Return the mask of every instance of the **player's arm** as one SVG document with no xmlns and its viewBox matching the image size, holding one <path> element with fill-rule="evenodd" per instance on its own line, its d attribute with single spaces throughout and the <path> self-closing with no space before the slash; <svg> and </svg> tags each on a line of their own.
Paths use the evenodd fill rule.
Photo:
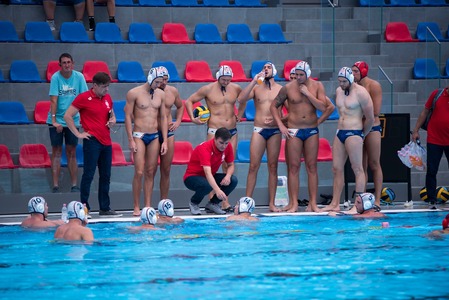
<svg viewBox="0 0 449 300">
<path fill-rule="evenodd" d="M 185 103 L 185 108 L 192 122 L 194 122 L 193 109 L 193 104 L 198 102 L 207 97 L 208 87 L 209 86 L 203 86 L 188 98 Z"/>
<path fill-rule="evenodd" d="M 124 107 L 125 119 L 125 126 L 126 132 L 128 139 L 129 149 L 134 152 L 138 151 L 137 150 L 137 147 L 134 141 L 132 134 L 133 126 L 132 127 L 134 108 L 136 100 L 136 96 L 133 90 L 129 90 L 126 96 L 126 103 Z"/>
<path fill-rule="evenodd" d="M 329 97 L 326 96 L 326 108 L 322 113 L 319 119 L 318 120 L 318 125 L 319 125 L 325 121 L 331 115 L 335 109 L 335 105 L 332 102 Z"/>
<path fill-rule="evenodd" d="M 175 97 L 174 106 L 175 104 L 176 110 L 176 121 L 171 125 L 171 129 L 170 127 L 169 130 L 174 131 L 179 127 L 182 121 L 182 117 L 184 112 L 184 107 L 178 91 L 177 89 L 174 93 Z"/>
<path fill-rule="evenodd" d="M 369 133 L 371 129 L 374 122 L 373 104 L 371 100 L 371 98 L 368 92 L 364 88 L 360 90 L 359 97 L 359 101 L 362 111 L 363 115 L 365 116 L 365 120 L 363 126 L 363 132 L 365 136 Z"/>
</svg>

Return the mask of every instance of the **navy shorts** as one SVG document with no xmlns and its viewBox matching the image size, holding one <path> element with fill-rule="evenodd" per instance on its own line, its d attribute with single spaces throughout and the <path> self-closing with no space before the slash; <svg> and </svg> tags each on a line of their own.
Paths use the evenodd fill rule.
<svg viewBox="0 0 449 300">
<path fill-rule="evenodd" d="M 65 139 L 65 144 L 67 145 L 71 145 L 76 146 L 78 143 L 78 139 L 71 131 L 68 127 L 63 127 L 63 128 L 62 132 L 58 133 L 55 126 L 49 125 L 49 130 L 51 143 L 52 147 L 62 146 L 63 144 L 63 139 Z"/>
</svg>

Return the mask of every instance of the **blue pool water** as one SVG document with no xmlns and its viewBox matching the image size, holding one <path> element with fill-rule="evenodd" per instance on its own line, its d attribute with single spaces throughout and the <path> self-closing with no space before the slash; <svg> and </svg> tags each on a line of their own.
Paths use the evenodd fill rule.
<svg viewBox="0 0 449 300">
<path fill-rule="evenodd" d="M 65 244 L 53 242 L 53 232 L 28 232 L 17 226 L 0 226 L 0 299 L 83 299 L 98 298 L 123 299 L 369 299 L 449 299 L 449 236 L 439 239 L 428 238 L 425 234 L 440 227 L 444 212 L 389 214 L 390 228 L 382 228 L 380 223 L 387 220 L 356 220 L 349 217 L 303 216 L 263 217 L 257 224 L 240 224 L 224 222 L 220 219 L 189 219 L 182 225 L 162 231 L 130 233 L 128 228 L 139 223 L 108 223 L 90 224 L 97 242 L 93 245 Z"/>
</svg>

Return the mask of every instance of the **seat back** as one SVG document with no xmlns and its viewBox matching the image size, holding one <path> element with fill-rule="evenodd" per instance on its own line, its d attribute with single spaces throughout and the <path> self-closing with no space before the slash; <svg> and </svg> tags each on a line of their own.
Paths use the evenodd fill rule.
<svg viewBox="0 0 449 300">
<path fill-rule="evenodd" d="M 203 6 L 197 3 L 199 2 L 196 0 L 171 0 L 171 4 L 174 6 L 184 6 L 182 7 L 191 6 Z"/>
<path fill-rule="evenodd" d="M 284 36 L 284 34 L 280 25 L 278 24 L 260 24 L 259 29 L 259 41 L 262 43 L 290 43 L 291 41 L 286 40 Z"/>
<path fill-rule="evenodd" d="M 278 160 L 280 162 L 285 162 L 286 160 L 286 152 L 285 154 L 286 146 L 286 140 L 284 139 L 282 139 L 281 142 L 279 155 Z"/>
<path fill-rule="evenodd" d="M 286 60 L 284 63 L 283 74 L 285 79 L 288 80 L 289 80 L 290 76 L 290 73 L 291 69 L 295 67 L 297 63 L 301 61 L 302 60 Z"/>
<path fill-rule="evenodd" d="M 115 0 L 115 6 L 137 6 L 137 4 L 132 0 Z"/>
<path fill-rule="evenodd" d="M 94 37 L 96 42 L 99 43 L 124 43 L 126 42 L 122 37 L 120 30 L 120 29 L 116 23 L 104 22 L 96 23 Z"/>
<path fill-rule="evenodd" d="M 197 43 L 223 43 L 223 41 L 216 25 L 214 24 L 196 24 L 194 34 L 194 38 Z"/>
<path fill-rule="evenodd" d="M 238 162 L 243 163 L 249 163 L 250 161 L 250 140 L 241 140 L 238 142 L 236 158 Z M 264 153 L 262 157 L 261 162 L 267 162 L 267 160 L 266 153 Z"/>
<path fill-rule="evenodd" d="M 374 6 L 385 6 L 385 1 L 383 0 L 360 0 L 359 3 L 360 6 L 369 6 L 367 7 Z"/>
<path fill-rule="evenodd" d="M 187 165 L 190 160 L 191 155 L 193 151 L 193 147 L 191 143 L 188 141 L 175 141 L 174 148 L 174 152 L 172 164 L 177 165 Z"/>
<path fill-rule="evenodd" d="M 76 158 L 77 166 L 79 167 L 83 167 L 84 163 L 84 159 L 83 148 L 82 144 L 77 144 L 76 149 Z M 68 161 L 66 153 L 66 146 L 64 143 L 62 147 L 61 162 L 61 166 L 63 167 L 67 167 L 68 163 Z"/>
<path fill-rule="evenodd" d="M 146 82 L 147 80 L 146 76 L 145 75 L 141 64 L 137 61 L 122 61 L 118 63 L 117 73 L 117 77 L 119 82 Z"/>
<path fill-rule="evenodd" d="M 195 41 L 189 39 L 186 28 L 183 23 L 166 23 L 163 25 L 162 32 L 162 39 L 163 43 L 184 44 L 188 44 L 195 43 Z"/>
<path fill-rule="evenodd" d="M 4 102 L 0 102 L 0 124 L 29 124 L 30 122 L 28 118 L 24 107 L 22 103 L 17 101 L 6 101 Z"/>
<path fill-rule="evenodd" d="M 229 0 L 203 0 L 203 4 L 206 6 L 217 6 L 221 7 L 234 6 L 229 3 Z"/>
<path fill-rule="evenodd" d="M 264 7 L 267 5 L 261 3 L 260 0 L 235 0 L 235 4 L 236 6 L 253 7 Z"/>
<path fill-rule="evenodd" d="M 139 0 L 139 5 L 142 6 L 168 6 L 168 5 L 165 0 Z"/>
<path fill-rule="evenodd" d="M 418 6 L 420 5 L 416 3 L 415 0 L 390 0 L 390 6 Z"/>
<path fill-rule="evenodd" d="M 191 120 L 188 114 L 186 109 L 185 108 L 185 104 L 186 100 L 182 100 L 183 104 L 183 109 L 184 107 L 183 111 L 182 122 L 191 122 Z M 197 102 L 192 105 L 194 109 L 199 106 L 204 105 L 200 102 Z"/>
<path fill-rule="evenodd" d="M 253 78 L 259 73 L 263 70 L 263 66 L 269 61 L 266 60 L 261 60 L 257 61 L 253 61 L 251 68 L 251 77 Z M 276 74 L 274 77 L 275 80 L 280 80 L 279 75 L 280 74 Z"/>
<path fill-rule="evenodd" d="M 106 73 L 112 78 L 108 65 L 105 62 L 101 61 L 85 61 L 84 65 L 83 66 L 82 72 L 85 78 L 86 82 L 91 83 L 93 78 L 96 73 L 100 72 L 104 72 Z"/>
<path fill-rule="evenodd" d="M 333 112 L 328 116 L 327 120 L 337 120 L 339 119 L 339 115 L 338 110 L 336 107 Z M 320 118 L 322 116 L 322 112 L 320 110 L 316 110 L 317 117 Z M 330 100 L 335 106 L 335 102 L 331 99 Z"/>
<path fill-rule="evenodd" d="M 61 24 L 60 31 L 60 38 L 61 42 L 72 43 L 89 43 L 94 41 L 90 39 L 89 39 L 88 35 L 85 29 L 83 24 L 80 22 L 65 22 Z"/>
<path fill-rule="evenodd" d="M 255 106 L 254 101 L 255 100 L 251 99 L 246 102 L 245 114 L 244 115 L 247 121 L 254 121 L 255 117 Z"/>
<path fill-rule="evenodd" d="M 429 31 L 429 29 L 438 40 L 444 40 L 438 24 L 435 22 L 419 22 L 417 26 L 416 37 L 421 41 L 434 41 L 434 39 L 432 35 Z"/>
<path fill-rule="evenodd" d="M 332 161 L 332 150 L 329 141 L 325 138 L 319 138 L 319 145 L 317 161 L 321 162 L 326 161 Z"/>
<path fill-rule="evenodd" d="M 175 65 L 172 61 L 156 61 L 152 63 L 152 68 L 156 67 L 163 66 L 168 70 L 170 77 L 169 81 L 172 82 L 184 82 L 185 80 L 180 78 L 179 75 L 179 74 Z"/>
<path fill-rule="evenodd" d="M 413 78 L 416 79 L 435 79 L 440 78 L 441 75 L 436 63 L 433 59 L 421 58 L 417 58 L 415 61 L 413 71 Z"/>
<path fill-rule="evenodd" d="M 25 41 L 30 42 L 37 42 L 35 43 L 44 42 L 46 43 L 51 42 L 56 42 L 53 35 L 49 25 L 47 22 L 27 22 L 25 26 Z"/>
<path fill-rule="evenodd" d="M 211 82 L 216 80 L 212 77 L 212 74 L 208 64 L 206 61 L 189 61 L 186 63 L 185 76 L 186 80 L 189 82 Z"/>
<path fill-rule="evenodd" d="M 130 164 L 126 161 L 126 160 L 120 144 L 115 142 L 112 142 L 112 166 L 125 166 Z"/>
<path fill-rule="evenodd" d="M 226 32 L 227 41 L 230 43 L 255 43 L 255 41 L 248 25 L 243 23 L 241 24 L 229 24 L 227 28 L 227 34 Z"/>
<path fill-rule="evenodd" d="M 0 42 L 18 42 L 20 41 L 13 23 L 9 21 L 0 21 Z"/>
<path fill-rule="evenodd" d="M 10 82 L 41 82 L 43 81 L 40 77 L 36 64 L 30 60 L 16 60 L 11 63 L 10 70 Z"/>
<path fill-rule="evenodd" d="M 125 117 L 124 108 L 126 104 L 126 100 L 114 100 L 113 103 L 113 107 L 114 113 L 116 117 L 116 122 L 119 123 L 124 123 L 125 121 Z"/>
<path fill-rule="evenodd" d="M 445 1 L 447 0 L 421 0 L 421 4 L 423 5 L 430 6 L 446 6 L 449 4 Z"/>
<path fill-rule="evenodd" d="M 232 81 L 237 82 L 247 82 L 251 81 L 251 78 L 247 78 L 241 62 L 236 60 L 224 60 L 219 63 L 219 66 L 226 65 L 227 65 L 232 69 L 233 75 Z"/>
<path fill-rule="evenodd" d="M 47 65 L 46 72 L 46 78 L 47 82 L 50 82 L 53 75 L 55 73 L 60 70 L 60 68 L 59 61 L 49 61 Z"/>
<path fill-rule="evenodd" d="M 49 100 L 46 100 L 42 101 L 37 101 L 35 105 L 34 114 L 34 123 L 37 124 L 46 124 L 46 123 L 48 116 L 48 112 L 50 111 L 50 107 L 51 103 Z"/>
<path fill-rule="evenodd" d="M 153 28 L 150 24 L 146 23 L 132 23 L 129 25 L 129 29 L 128 38 L 130 43 L 161 43 L 162 41 L 157 39 L 154 33 Z"/>
<path fill-rule="evenodd" d="M 13 162 L 11 155 L 7 146 L 5 145 L 0 144 L 0 169 L 11 169 L 16 167 Z"/>
<path fill-rule="evenodd" d="M 19 154 L 19 166 L 23 168 L 50 168 L 51 164 L 50 157 L 45 145 L 41 144 L 25 144 L 20 147 Z"/>
<path fill-rule="evenodd" d="M 406 23 L 402 22 L 389 22 L 386 26 L 385 34 L 385 38 L 387 42 L 415 42 L 420 41 L 417 39 L 413 39 L 411 36 L 410 32 Z"/>
</svg>

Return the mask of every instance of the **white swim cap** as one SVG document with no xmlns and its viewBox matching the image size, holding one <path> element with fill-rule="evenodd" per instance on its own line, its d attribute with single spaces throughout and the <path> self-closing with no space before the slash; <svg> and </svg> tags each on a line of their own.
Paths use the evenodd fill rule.
<svg viewBox="0 0 449 300">
<path fill-rule="evenodd" d="M 77 218 L 83 221 L 87 218 L 86 217 L 83 204 L 81 202 L 75 201 L 71 201 L 67 206 L 67 218 L 70 219 L 75 219 Z"/>
<path fill-rule="evenodd" d="M 311 72 L 310 65 L 305 61 L 301 61 L 297 63 L 295 67 L 295 71 L 298 70 L 304 71 L 306 75 L 306 79 L 307 79 L 311 76 Z"/>
<path fill-rule="evenodd" d="M 359 195 L 362 201 L 364 211 L 371 209 L 374 207 L 375 197 L 372 193 L 361 193 Z"/>
<path fill-rule="evenodd" d="M 294 67 L 290 70 L 290 74 L 296 74 L 296 73 L 295 70 L 296 72 L 296 67 Z"/>
<path fill-rule="evenodd" d="M 148 74 L 147 80 L 150 85 L 151 86 L 153 82 L 156 78 L 161 78 L 165 75 L 162 70 L 161 67 L 154 67 L 156 68 L 151 68 Z"/>
<path fill-rule="evenodd" d="M 252 213 L 255 207 L 255 201 L 250 197 L 243 197 L 239 199 L 239 203 L 238 210 L 239 214 L 242 213 Z"/>
<path fill-rule="evenodd" d="M 159 214 L 164 216 L 173 217 L 174 213 L 174 205 L 171 199 L 164 199 L 159 202 L 158 207 Z"/>
<path fill-rule="evenodd" d="M 168 71 L 166 67 L 162 66 L 159 66 L 158 68 L 162 74 L 162 76 L 167 76 L 169 81 L 170 77 L 170 76 Z"/>
<path fill-rule="evenodd" d="M 45 212 L 45 204 L 46 202 L 44 198 L 40 196 L 35 196 L 30 199 L 28 203 L 28 209 L 29 213 L 39 213 L 44 214 Z"/>
<path fill-rule="evenodd" d="M 277 70 L 275 66 L 271 61 L 267 61 L 264 65 L 266 64 L 270 64 L 272 67 L 272 77 L 276 76 L 277 74 Z"/>
<path fill-rule="evenodd" d="M 157 222 L 157 218 L 156 211 L 151 207 L 145 207 L 142 209 L 141 216 L 141 222 L 147 224 L 155 225 Z"/>
<path fill-rule="evenodd" d="M 225 76 L 230 76 L 232 79 L 233 75 L 232 68 L 227 65 L 222 65 L 218 70 L 216 73 L 216 79 L 218 80 L 220 77 Z"/>
<path fill-rule="evenodd" d="M 351 84 L 354 82 L 354 78 L 353 73 L 351 68 L 346 67 L 342 67 L 339 72 L 338 75 L 338 77 L 343 77 L 347 79 Z"/>
</svg>

